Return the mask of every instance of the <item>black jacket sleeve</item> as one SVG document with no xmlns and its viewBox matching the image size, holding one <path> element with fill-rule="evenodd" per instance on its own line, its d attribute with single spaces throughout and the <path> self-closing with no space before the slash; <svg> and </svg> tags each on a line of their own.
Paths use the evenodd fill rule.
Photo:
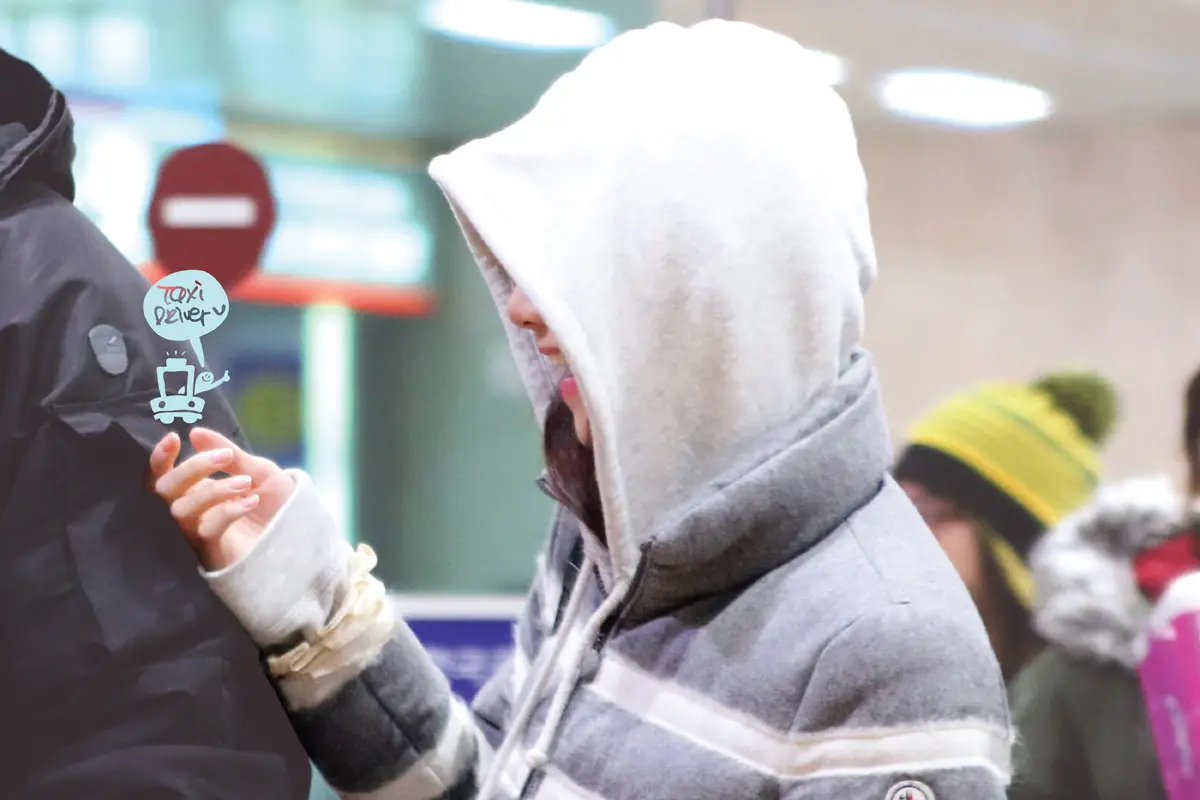
<svg viewBox="0 0 1200 800">
<path fill-rule="evenodd" d="M 157 338 L 141 315 L 147 282 L 69 202 L 46 190 L 32 186 L 6 189 L 0 207 L 0 704 L 0 783 L 24 800 L 59 798 L 204 798 L 269 800 L 307 797 L 311 770 L 249 639 L 200 578 L 196 562 L 164 504 L 143 486 L 149 452 L 168 427 L 154 419 L 149 401 L 158 394 L 156 369 L 171 351 L 188 347 Z M 125 370 L 103 369 L 88 334 L 104 325 L 114 328 L 128 357 Z M 202 424 L 236 436 L 236 423 L 225 401 L 211 390 Z"/>
</svg>

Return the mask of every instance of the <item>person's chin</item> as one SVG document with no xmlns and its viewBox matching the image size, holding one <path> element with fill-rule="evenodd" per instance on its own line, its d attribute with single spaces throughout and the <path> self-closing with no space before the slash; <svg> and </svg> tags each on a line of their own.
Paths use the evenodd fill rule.
<svg viewBox="0 0 1200 800">
<path fill-rule="evenodd" d="M 580 443 L 586 447 L 591 447 L 591 438 L 590 425 L 587 420 L 575 419 L 574 426 L 576 437 Z"/>
</svg>

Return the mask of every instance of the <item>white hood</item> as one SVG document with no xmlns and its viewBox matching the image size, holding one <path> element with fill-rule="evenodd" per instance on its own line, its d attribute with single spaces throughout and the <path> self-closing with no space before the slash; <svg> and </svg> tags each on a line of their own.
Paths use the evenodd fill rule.
<svg viewBox="0 0 1200 800">
<path fill-rule="evenodd" d="M 757 438 L 794 415 L 846 365 L 863 329 L 863 294 L 876 274 L 863 171 L 847 106 L 810 65 L 807 52 L 790 39 L 746 24 L 712 20 L 687 29 L 666 22 L 619 36 L 553 85 L 528 115 L 508 128 L 434 160 L 429 170 L 449 200 L 502 311 L 515 280 L 538 306 L 571 363 L 591 418 L 613 573 L 627 584 L 637 566 L 639 544 L 704 481 L 712 479 Z M 506 323 L 510 341 L 540 420 L 559 376 L 535 351 L 531 337 Z"/>
</svg>

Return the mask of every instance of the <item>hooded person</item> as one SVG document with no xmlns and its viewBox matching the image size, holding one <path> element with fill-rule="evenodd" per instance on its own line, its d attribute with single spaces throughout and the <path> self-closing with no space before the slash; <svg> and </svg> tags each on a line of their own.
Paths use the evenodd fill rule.
<svg viewBox="0 0 1200 800">
<path fill-rule="evenodd" d="M 1048 375 L 1029 384 L 988 384 L 954 395 L 932 409 L 915 424 L 892 474 L 912 499 L 958 571 L 980 611 L 1006 679 L 1009 683 L 1045 644 L 1032 626 L 1034 583 L 1028 563 L 1029 553 L 1040 536 L 1087 500 L 1098 484 L 1101 469 L 1095 449 L 1109 436 L 1117 417 L 1117 394 L 1109 382 L 1094 372 L 1068 370 Z"/>
<path fill-rule="evenodd" d="M 451 204 L 494 295 L 544 433 L 548 471 L 542 484 L 559 504 L 508 662 L 468 708 L 459 702 L 370 573 L 372 552 L 343 543 L 309 479 L 241 453 L 205 431 L 192 432 L 197 448 L 235 459 L 225 471 L 248 475 L 242 486 L 204 480 L 214 468 L 199 455 L 174 466 L 178 440 L 165 438 L 151 462 L 159 490 L 194 543 L 210 582 L 267 653 L 296 728 L 328 782 L 345 796 L 413 800 L 502 797 L 726 800 L 730 798 L 1002 798 L 1009 774 L 1010 731 L 1000 671 L 971 600 L 917 513 L 888 475 L 889 445 L 872 358 L 857 347 L 863 323 L 863 294 L 876 275 L 863 174 L 848 110 L 812 70 L 806 50 L 785 37 L 745 24 L 713 21 L 685 29 L 665 22 L 617 37 L 552 86 L 529 114 L 510 127 L 434 160 L 430 170 Z"/>
<path fill-rule="evenodd" d="M 1050 645 L 1018 677 L 1011 694 L 1013 714 L 1021 737 L 1015 755 L 1017 773 L 1009 796 L 1014 800 L 1048 800 L 1068 797 L 1074 800 L 1167 800 L 1163 777 L 1137 669 L 1156 602 L 1177 577 L 1200 570 L 1200 541 L 1196 533 L 1200 508 L 1200 379 L 1198 372 L 1185 398 L 1184 450 L 1187 456 L 1189 491 L 1180 493 L 1168 475 L 1141 477 L 1105 486 L 1088 503 L 1046 535 L 1032 552 L 1031 561 L 1037 592 L 1034 625 Z"/>
</svg>

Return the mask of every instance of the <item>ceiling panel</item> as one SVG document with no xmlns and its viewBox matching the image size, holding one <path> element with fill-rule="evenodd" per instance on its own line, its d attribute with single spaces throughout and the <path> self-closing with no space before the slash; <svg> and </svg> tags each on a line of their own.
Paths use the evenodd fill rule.
<svg viewBox="0 0 1200 800">
<path fill-rule="evenodd" d="M 739 0 L 732 4 L 732 16 L 783 32 L 809 46 L 838 53 L 851 61 L 850 78 L 841 90 L 861 120 L 885 119 L 872 93 L 882 74 L 903 67 L 940 67 L 958 69 L 1030 83 L 1051 93 L 1058 109 L 1057 120 L 1153 114 L 1193 114 L 1200 111 L 1200 4 L 1176 0 L 1101 3 L 1076 0 Z"/>
<path fill-rule="evenodd" d="M 225 108 L 254 117 L 368 133 L 404 136 L 419 136 L 429 122 L 426 37 L 409 8 L 383 8 L 358 4 L 332 5 L 297 4 L 283 0 L 267 0 L 208 2 L 220 9 L 212 45 L 222 55 L 214 69 L 221 85 Z"/>
<path fill-rule="evenodd" d="M 237 119 L 276 126 L 300 125 L 394 139 L 451 141 L 469 138 L 503 126 L 527 110 L 555 77 L 577 64 L 582 52 L 540 52 L 465 42 L 430 33 L 420 23 L 425 0 L 79 0 L 0 0 L 0 43 L 30 57 L 67 87 L 161 104 L 224 109 Z M 721 3 L 693 0 L 576 0 L 561 4 L 608 15 L 618 31 L 647 24 L 660 12 L 689 23 L 723 8 L 732 16 L 779 30 L 809 46 L 838 53 L 850 60 L 849 80 L 840 88 L 861 121 L 889 120 L 872 95 L 881 75 L 902 67 L 947 67 L 1012 79 L 1043 88 L 1055 98 L 1058 119 L 1200 113 L 1200 1 L 1152 0 L 1100 3 L 1089 0 L 738 0 Z"/>
<path fill-rule="evenodd" d="M 442 139 L 479 136 L 506 126 L 526 112 L 557 77 L 576 66 L 583 57 L 583 52 L 542 52 L 483 46 L 433 35 L 429 41 L 432 88 L 430 96 L 434 114 L 427 129 L 431 136 Z M 642 27 L 656 20 L 656 4 L 650 0 L 579 0 L 558 5 L 606 15 L 616 31 Z"/>
<path fill-rule="evenodd" d="M 583 51 L 539 51 L 456 40 L 427 30 L 422 21 L 428 0 L 0 0 L 0 45 L 34 61 L 59 85 L 75 94 L 157 105 L 218 108 L 240 122 L 313 127 L 395 139 L 463 140 L 504 126 L 525 112 L 552 81 L 579 61 Z M 656 14 L 653 0 L 579 0 L 555 4 L 603 14 L 617 31 L 650 23 Z"/>
</svg>

